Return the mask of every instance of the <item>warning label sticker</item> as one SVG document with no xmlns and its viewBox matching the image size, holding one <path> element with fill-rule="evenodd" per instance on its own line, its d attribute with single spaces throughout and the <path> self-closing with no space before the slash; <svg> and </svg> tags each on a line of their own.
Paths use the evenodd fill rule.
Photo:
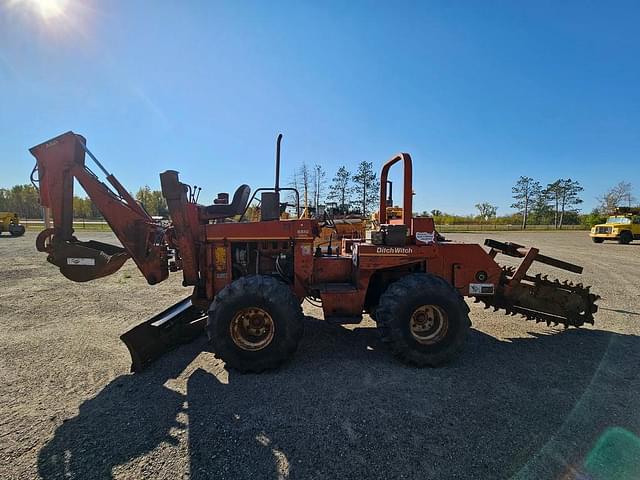
<svg viewBox="0 0 640 480">
<path fill-rule="evenodd" d="M 95 266 L 95 259 L 93 258 L 85 258 L 71 257 L 67 257 L 67 265 L 78 265 L 91 266 Z"/>
<path fill-rule="evenodd" d="M 494 284 L 480 283 L 469 283 L 469 295 L 491 295 L 495 293 Z"/>
<path fill-rule="evenodd" d="M 416 232 L 415 236 L 417 241 L 428 244 L 434 242 L 435 234 L 434 232 Z"/>
</svg>

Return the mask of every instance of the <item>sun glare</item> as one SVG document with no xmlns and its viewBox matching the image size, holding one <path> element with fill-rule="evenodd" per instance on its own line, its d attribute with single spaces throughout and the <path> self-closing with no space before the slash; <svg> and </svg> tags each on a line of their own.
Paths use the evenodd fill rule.
<svg viewBox="0 0 640 480">
<path fill-rule="evenodd" d="M 58 18 L 66 16 L 69 5 L 68 4 L 70 0 L 4 0 L 5 6 L 20 11 L 25 14 L 36 14 L 43 20 L 47 22 Z"/>
<path fill-rule="evenodd" d="M 65 9 L 67 2 L 66 0 L 28 0 L 28 3 L 41 15 L 44 20 L 48 20 L 53 19 L 62 15 L 65 13 Z"/>
<path fill-rule="evenodd" d="M 38 32 L 43 38 L 61 40 L 80 37 L 86 37 L 89 26 L 97 11 L 91 7 L 93 2 L 85 0 L 0 0 L 0 13 L 6 13 L 34 32 Z"/>
</svg>

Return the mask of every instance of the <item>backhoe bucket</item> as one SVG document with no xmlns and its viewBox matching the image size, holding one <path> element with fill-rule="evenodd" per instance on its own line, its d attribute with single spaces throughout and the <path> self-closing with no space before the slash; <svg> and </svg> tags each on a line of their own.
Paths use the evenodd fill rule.
<svg viewBox="0 0 640 480">
<path fill-rule="evenodd" d="M 203 333 L 207 318 L 206 312 L 192 305 L 190 296 L 148 320 L 125 333 L 120 337 L 127 347 L 132 357 L 131 372 L 139 372 L 165 353 L 181 345 L 192 341 Z"/>
<path fill-rule="evenodd" d="M 54 236 L 51 241 L 50 231 L 44 230 L 38 237 L 36 244 L 37 249 L 48 253 L 47 261 L 59 267 L 62 274 L 69 279 L 76 282 L 84 282 L 109 275 L 117 271 L 130 256 L 123 248 L 109 244 L 96 241 L 80 241 L 76 240 L 66 241 L 57 241 Z"/>
</svg>

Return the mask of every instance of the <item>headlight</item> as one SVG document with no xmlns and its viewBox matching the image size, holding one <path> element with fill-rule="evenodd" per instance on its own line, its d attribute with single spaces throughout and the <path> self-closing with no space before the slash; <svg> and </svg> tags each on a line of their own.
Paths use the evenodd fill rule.
<svg viewBox="0 0 640 480">
<path fill-rule="evenodd" d="M 612 231 L 613 234 L 616 234 L 620 231 L 616 228 L 613 228 Z"/>
<path fill-rule="evenodd" d="M 591 233 L 595 233 L 596 232 L 596 228 L 594 227 L 592 228 L 591 229 Z"/>
</svg>

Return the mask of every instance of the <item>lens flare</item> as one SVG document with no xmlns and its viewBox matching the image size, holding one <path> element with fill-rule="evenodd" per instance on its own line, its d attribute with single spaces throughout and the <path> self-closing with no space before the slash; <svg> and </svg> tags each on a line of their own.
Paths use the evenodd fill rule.
<svg viewBox="0 0 640 480">
<path fill-rule="evenodd" d="M 43 21 L 48 22 L 66 16 L 69 5 L 69 0 L 5 0 L 3 3 L 8 7 L 15 10 L 22 11 L 23 14 L 34 14 L 40 17 Z"/>
<path fill-rule="evenodd" d="M 42 17 L 45 20 L 53 19 L 62 15 L 65 13 L 65 8 L 67 5 L 67 0 L 27 0 L 32 6 Z"/>
<path fill-rule="evenodd" d="M 66 41 L 70 39 L 76 40 L 80 37 L 88 39 L 93 21 L 99 13 L 93 6 L 94 2 L 87 0 L 0 0 L 0 14 L 6 14 L 6 18 L 22 26 L 35 34 L 34 41 Z"/>
</svg>

